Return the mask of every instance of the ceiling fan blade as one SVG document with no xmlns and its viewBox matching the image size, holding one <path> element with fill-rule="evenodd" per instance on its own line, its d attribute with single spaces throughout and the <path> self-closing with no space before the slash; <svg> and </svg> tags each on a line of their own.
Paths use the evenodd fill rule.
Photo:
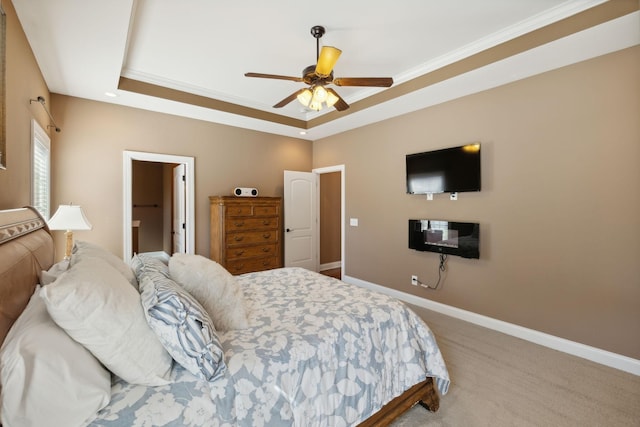
<svg viewBox="0 0 640 427">
<path fill-rule="evenodd" d="M 328 77 L 331 73 L 338 59 L 342 52 L 341 50 L 331 46 L 323 46 L 318 59 L 315 71 L 316 74 L 321 77 Z"/>
<path fill-rule="evenodd" d="M 273 108 L 279 108 L 283 107 L 293 101 L 300 93 L 304 91 L 304 89 L 302 89 L 295 92 L 282 100 L 273 106 Z"/>
<path fill-rule="evenodd" d="M 267 78 L 271 79 L 290 80 L 288 81 L 302 82 L 303 80 L 302 78 L 298 77 L 286 76 L 269 74 L 257 73 L 249 72 L 244 74 L 247 77 Z"/>
<path fill-rule="evenodd" d="M 331 88 L 326 88 L 327 92 L 337 97 L 338 99 L 333 106 L 334 106 L 335 109 L 339 111 L 343 111 L 349 108 L 349 104 L 347 104 L 344 100 L 336 91 Z"/>
<path fill-rule="evenodd" d="M 388 77 L 359 78 L 355 77 L 345 77 L 341 78 L 335 78 L 332 83 L 338 86 L 358 86 L 381 87 L 389 87 L 393 85 L 393 79 Z"/>
</svg>

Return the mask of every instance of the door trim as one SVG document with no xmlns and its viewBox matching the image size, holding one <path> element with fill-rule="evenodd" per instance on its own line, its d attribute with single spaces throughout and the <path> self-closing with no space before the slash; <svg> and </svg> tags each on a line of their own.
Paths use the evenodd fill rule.
<svg viewBox="0 0 640 427">
<path fill-rule="evenodd" d="M 341 275 L 345 276 L 345 260 L 346 256 L 345 249 L 345 204 L 346 199 L 345 190 L 346 185 L 345 166 L 344 164 L 338 165 L 312 169 L 312 172 L 318 175 L 326 173 L 341 172 L 341 262 L 340 260 L 341 268 Z M 317 204 L 316 202 L 317 213 L 317 217 L 319 217 L 320 207 L 320 192 L 316 190 Z M 316 251 L 317 249 L 318 257 L 320 253 L 320 239 L 318 238 Z"/>
<path fill-rule="evenodd" d="M 195 254 L 195 217 L 194 166 L 194 158 L 174 155 L 143 152 L 129 151 L 125 150 L 123 153 L 123 254 L 122 258 L 126 261 L 131 260 L 132 242 L 132 233 L 131 229 L 132 223 L 132 172 L 134 160 L 163 163 L 184 164 L 186 169 L 186 192 L 185 196 L 186 212 L 186 253 Z"/>
</svg>

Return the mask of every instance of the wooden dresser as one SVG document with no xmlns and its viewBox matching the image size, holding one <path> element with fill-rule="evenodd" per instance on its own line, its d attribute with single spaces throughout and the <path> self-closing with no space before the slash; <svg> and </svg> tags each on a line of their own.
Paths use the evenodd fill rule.
<svg viewBox="0 0 640 427">
<path fill-rule="evenodd" d="M 282 197 L 254 197 L 210 196 L 210 258 L 223 266 L 233 275 L 282 267 Z"/>
</svg>

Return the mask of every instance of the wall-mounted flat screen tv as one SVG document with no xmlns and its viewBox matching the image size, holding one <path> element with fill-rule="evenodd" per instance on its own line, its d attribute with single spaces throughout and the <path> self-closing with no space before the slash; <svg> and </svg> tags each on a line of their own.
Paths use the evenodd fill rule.
<svg viewBox="0 0 640 427">
<path fill-rule="evenodd" d="M 406 155 L 406 182 L 408 194 L 427 194 L 449 192 L 460 192 L 481 191 L 481 154 L 479 142 L 462 146 Z"/>
</svg>

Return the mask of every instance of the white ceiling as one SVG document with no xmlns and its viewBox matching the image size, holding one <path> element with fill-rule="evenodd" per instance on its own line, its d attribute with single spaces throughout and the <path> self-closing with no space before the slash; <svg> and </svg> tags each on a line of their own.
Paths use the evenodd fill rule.
<svg viewBox="0 0 640 427">
<path fill-rule="evenodd" d="M 637 12 L 441 82 L 312 127 L 301 137 L 299 127 L 155 97 L 118 89 L 119 79 L 123 77 L 289 117 L 307 122 L 332 111 L 307 112 L 295 101 L 280 109 L 271 108 L 274 104 L 302 87 L 303 83 L 243 77 L 246 71 L 301 77 L 302 69 L 315 63 L 316 41 L 310 34 L 311 26 L 322 25 L 327 31 L 320 43 L 339 47 L 343 53 L 334 69 L 336 77 L 393 77 L 395 86 L 547 25 L 603 3 L 603 0 L 402 0 L 395 2 L 376 0 L 327 0 L 320 2 L 293 0 L 249 0 L 230 2 L 207 0 L 127 0 L 105 1 L 61 0 L 13 0 L 14 6 L 50 91 L 56 93 L 184 116 L 283 135 L 314 140 L 481 90 L 640 43 L 640 19 Z M 339 87 L 336 89 L 350 105 L 386 89 Z M 105 92 L 116 93 L 117 97 L 106 97 Z"/>
</svg>

